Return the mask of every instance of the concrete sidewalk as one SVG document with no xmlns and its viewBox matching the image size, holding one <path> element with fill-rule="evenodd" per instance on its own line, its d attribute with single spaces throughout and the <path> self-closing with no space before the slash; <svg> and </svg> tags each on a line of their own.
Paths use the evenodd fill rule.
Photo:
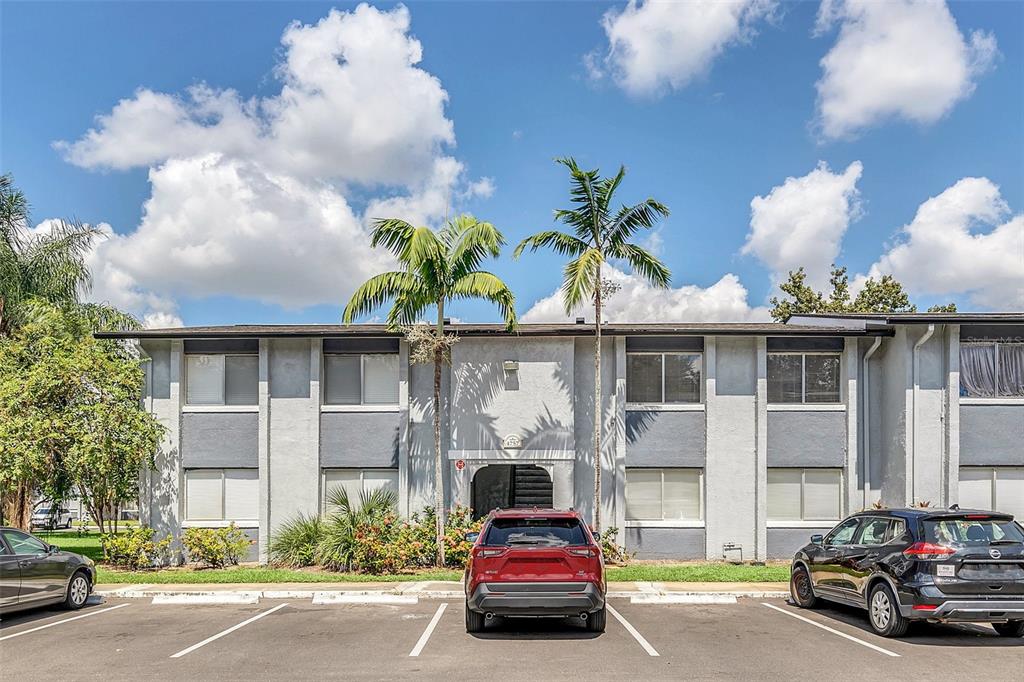
<svg viewBox="0 0 1024 682">
<path fill-rule="evenodd" d="M 311 599 L 316 603 L 412 603 L 419 599 L 455 599 L 464 597 L 463 586 L 460 581 L 413 581 L 407 582 L 306 583 L 144 584 L 102 584 L 96 586 L 95 594 L 105 597 L 128 598 L 152 598 L 158 602 L 175 603 L 256 603 L 261 599 Z M 749 583 L 623 582 L 610 582 L 608 586 L 608 596 L 614 598 L 630 598 L 633 603 L 732 603 L 738 597 L 771 598 L 788 596 L 788 584 L 771 582 Z"/>
</svg>

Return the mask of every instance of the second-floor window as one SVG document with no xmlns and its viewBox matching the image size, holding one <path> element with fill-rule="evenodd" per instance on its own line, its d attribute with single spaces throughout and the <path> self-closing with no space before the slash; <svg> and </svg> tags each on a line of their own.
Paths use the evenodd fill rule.
<svg viewBox="0 0 1024 682">
<path fill-rule="evenodd" d="M 965 397 L 1024 397 L 1024 343 L 1010 343 L 989 342 L 985 343 L 963 343 L 960 348 L 960 396 Z"/>
<path fill-rule="evenodd" d="M 626 391 L 628 403 L 664 404 L 699 403 L 701 399 L 701 353 L 653 352 L 627 353 Z"/>
<path fill-rule="evenodd" d="M 815 404 L 840 402 L 840 355 L 835 353 L 769 352 L 767 359 L 767 390 L 769 403 L 786 403 L 793 404 L 808 403 Z"/>
<path fill-rule="evenodd" d="M 399 356 L 393 352 L 389 354 L 341 354 L 325 356 L 325 403 L 333 405 L 392 405 L 398 403 L 399 365 Z"/>
<path fill-rule="evenodd" d="M 188 354 L 186 358 L 186 397 L 188 405 L 256 405 L 258 401 L 258 356 L 253 354 L 236 355 L 226 354 Z"/>
</svg>

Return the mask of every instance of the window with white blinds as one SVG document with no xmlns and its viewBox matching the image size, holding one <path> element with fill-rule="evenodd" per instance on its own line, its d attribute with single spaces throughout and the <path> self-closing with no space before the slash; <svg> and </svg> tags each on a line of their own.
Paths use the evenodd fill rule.
<svg viewBox="0 0 1024 682">
<path fill-rule="evenodd" d="M 842 470 L 833 469 L 769 468 L 767 472 L 767 515 L 769 521 L 813 521 L 834 522 L 842 517 Z"/>
<path fill-rule="evenodd" d="M 256 521 L 259 515 L 258 469 L 193 469 L 185 471 L 185 485 L 186 519 L 190 521 Z"/>
<path fill-rule="evenodd" d="M 767 358 L 767 397 L 769 403 L 841 403 L 840 382 L 841 355 L 835 353 L 769 352 Z"/>
<path fill-rule="evenodd" d="M 671 353 L 636 352 L 627 354 L 627 370 L 626 375 L 627 403 L 650 404 L 666 404 L 699 403 L 701 399 L 701 374 L 702 356 L 698 353 Z"/>
<path fill-rule="evenodd" d="M 990 510 L 1013 514 L 1017 520 L 1024 520 L 1024 467 L 960 467 L 959 472 L 959 506 L 964 509 L 973 509 Z"/>
<path fill-rule="evenodd" d="M 324 479 L 324 493 L 323 508 L 328 512 L 332 510 L 327 501 L 332 490 L 339 488 L 344 489 L 351 504 L 358 505 L 362 495 L 381 488 L 389 490 L 397 495 L 398 491 L 398 469 L 325 469 L 323 473 Z"/>
<path fill-rule="evenodd" d="M 340 405 L 393 405 L 398 403 L 398 392 L 399 356 L 393 353 L 378 354 L 325 355 L 325 403 Z"/>
<path fill-rule="evenodd" d="M 188 405 L 256 405 L 258 401 L 258 355 L 188 354 L 186 358 L 186 397 Z"/>
<path fill-rule="evenodd" d="M 626 470 L 626 521 L 700 521 L 702 517 L 702 470 L 677 468 L 658 469 L 637 468 Z"/>
</svg>

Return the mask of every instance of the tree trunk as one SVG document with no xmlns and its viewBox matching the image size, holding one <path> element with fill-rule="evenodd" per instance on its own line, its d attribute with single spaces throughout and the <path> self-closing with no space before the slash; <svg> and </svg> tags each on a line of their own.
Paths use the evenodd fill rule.
<svg viewBox="0 0 1024 682">
<path fill-rule="evenodd" d="M 598 265 L 595 287 L 595 340 L 594 363 L 595 378 L 594 397 L 594 506 L 593 525 L 597 532 L 601 532 L 601 479 L 602 405 L 601 376 L 601 315 L 602 311 L 601 288 L 601 269 Z"/>
<path fill-rule="evenodd" d="M 25 481 L 20 481 L 15 489 L 6 496 L 6 507 L 4 515 L 7 522 L 13 527 L 27 532 L 30 531 L 30 524 L 32 512 L 32 485 Z"/>
<path fill-rule="evenodd" d="M 445 564 L 444 531 L 445 527 L 444 510 L 443 466 L 441 446 L 441 397 L 443 352 L 441 342 L 444 334 L 443 301 L 438 306 L 437 331 L 434 360 L 433 415 L 435 458 L 434 474 L 435 478 L 435 527 L 437 552 L 436 559 L 436 565 L 442 568 Z"/>
</svg>

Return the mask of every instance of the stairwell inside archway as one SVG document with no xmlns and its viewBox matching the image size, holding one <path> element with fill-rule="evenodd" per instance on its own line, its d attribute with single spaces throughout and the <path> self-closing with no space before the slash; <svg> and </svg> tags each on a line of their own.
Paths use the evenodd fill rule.
<svg viewBox="0 0 1024 682">
<path fill-rule="evenodd" d="M 474 518 L 482 518 L 495 508 L 528 508 L 532 507 L 549 508 L 553 506 L 553 484 L 550 476 L 546 470 L 536 465 L 498 464 L 485 466 L 477 472 L 473 478 L 471 506 Z"/>
</svg>

